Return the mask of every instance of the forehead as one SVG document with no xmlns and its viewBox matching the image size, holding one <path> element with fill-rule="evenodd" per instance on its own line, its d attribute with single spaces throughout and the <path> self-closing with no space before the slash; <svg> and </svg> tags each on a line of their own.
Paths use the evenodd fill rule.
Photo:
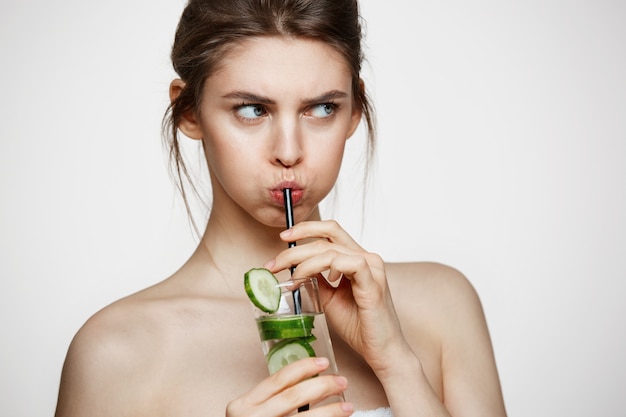
<svg viewBox="0 0 626 417">
<path fill-rule="evenodd" d="M 297 94 L 303 96 L 314 96 L 330 90 L 342 90 L 349 94 L 351 86 L 351 73 L 345 58 L 331 46 L 321 41 L 307 39 L 276 36 L 277 37 L 259 37 L 249 38 L 234 45 L 223 58 L 218 70 L 207 79 L 207 83 L 213 91 L 249 90 L 270 96 L 290 94 Z"/>
</svg>

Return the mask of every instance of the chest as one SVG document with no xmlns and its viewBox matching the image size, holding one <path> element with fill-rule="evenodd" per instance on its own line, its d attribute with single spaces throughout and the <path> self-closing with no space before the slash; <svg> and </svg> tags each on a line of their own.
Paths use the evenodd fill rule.
<svg viewBox="0 0 626 417">
<path fill-rule="evenodd" d="M 163 339 L 157 342 L 161 347 L 152 362 L 156 366 L 146 374 L 145 383 L 151 393 L 144 403 L 149 412 L 145 415 L 158 416 L 222 416 L 229 402 L 249 391 L 269 375 L 252 313 L 248 305 L 206 309 L 200 313 L 176 318 Z M 347 400 L 354 403 L 357 409 L 372 409 L 388 405 L 384 390 L 367 364 L 338 337 L 333 335 L 333 345 L 340 373 L 348 378 L 349 386 L 345 394 Z M 433 371 L 439 367 L 433 366 Z"/>
<path fill-rule="evenodd" d="M 159 379 L 159 388 L 152 391 L 159 394 L 154 397 L 151 416 L 200 416 L 205 417 L 213 415 L 222 417 L 229 402 L 252 389 L 268 375 L 267 367 L 256 331 L 256 327 L 252 325 L 251 334 L 247 331 L 231 332 L 236 323 L 231 322 L 227 333 L 221 333 L 220 337 L 210 342 L 199 343 L 195 348 L 187 348 L 185 353 L 181 350 L 167 359 L 171 364 Z M 349 379 L 349 387 L 345 394 L 346 400 L 353 402 L 358 409 L 371 409 L 387 405 L 387 401 L 383 390 L 375 376 L 361 358 L 337 339 L 335 349 L 340 372 Z"/>
</svg>

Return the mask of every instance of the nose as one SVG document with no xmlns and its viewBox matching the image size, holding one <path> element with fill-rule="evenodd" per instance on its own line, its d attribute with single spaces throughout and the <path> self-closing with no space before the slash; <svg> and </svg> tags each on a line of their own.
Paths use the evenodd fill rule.
<svg viewBox="0 0 626 417">
<path fill-rule="evenodd" d="M 272 153 L 273 163 L 285 167 L 291 167 L 296 165 L 302 160 L 303 154 L 301 133 L 297 122 L 297 118 L 290 118 L 277 120 L 272 133 Z"/>
</svg>

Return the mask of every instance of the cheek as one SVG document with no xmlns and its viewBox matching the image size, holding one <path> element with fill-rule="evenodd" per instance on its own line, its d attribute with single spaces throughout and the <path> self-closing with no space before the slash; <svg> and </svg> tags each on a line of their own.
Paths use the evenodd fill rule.
<svg viewBox="0 0 626 417">
<path fill-rule="evenodd" d="M 345 146 L 345 141 L 339 140 L 331 142 L 319 143 L 311 149 L 310 155 L 314 155 L 314 160 L 310 162 L 317 167 L 318 174 L 325 182 L 334 183 L 341 167 Z"/>
<path fill-rule="evenodd" d="M 249 177 L 249 168 L 256 165 L 250 160 L 251 150 L 238 147 L 233 141 L 223 140 L 223 137 L 218 140 L 205 135 L 204 149 L 205 156 L 210 174 L 216 180 L 226 189 L 232 189 L 232 187 L 238 187 L 246 181 L 241 181 L 242 177 Z"/>
<path fill-rule="evenodd" d="M 211 122 L 207 122 L 204 127 L 204 147 L 207 160 L 214 169 L 227 168 L 237 165 L 246 167 L 246 161 L 259 152 L 250 145 L 256 143 L 248 138 L 241 137 L 241 132 L 231 128 L 227 121 L 217 117 Z"/>
<path fill-rule="evenodd" d="M 225 147 L 215 147 L 211 149 L 207 148 L 206 152 L 207 162 L 210 170 L 222 177 L 232 178 L 230 180 L 237 181 L 250 176 L 253 171 L 253 167 L 258 167 L 258 159 L 255 159 L 255 151 L 249 148 L 239 148 L 231 146 Z"/>
</svg>

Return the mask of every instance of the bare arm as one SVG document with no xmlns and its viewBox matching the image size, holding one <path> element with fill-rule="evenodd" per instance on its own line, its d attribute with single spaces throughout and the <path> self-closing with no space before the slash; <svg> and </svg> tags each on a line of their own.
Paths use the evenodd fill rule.
<svg viewBox="0 0 626 417">
<path fill-rule="evenodd" d="M 447 322 L 449 326 L 442 343 L 442 368 L 444 375 L 444 395 L 446 406 L 454 416 L 505 416 L 506 414 L 491 341 L 481 303 L 474 289 L 464 277 L 459 274 L 449 282 L 449 305 L 453 307 L 448 310 Z"/>
<path fill-rule="evenodd" d="M 501 417 L 506 415 L 491 342 L 480 300 L 468 280 L 456 270 L 439 264 L 398 264 L 390 267 L 390 274 L 396 278 L 392 282 L 405 336 L 414 352 L 419 352 L 418 344 L 423 342 L 424 334 L 430 334 L 437 346 L 440 357 L 441 380 L 437 382 L 438 396 L 451 416 L 496 416 Z M 424 396 L 435 395 L 435 391 L 424 388 L 424 373 L 419 364 L 411 366 L 413 392 L 425 389 Z M 392 392 L 396 393 L 408 390 L 407 384 L 398 383 Z M 398 369 L 396 381 L 401 381 L 400 374 L 409 370 Z M 404 362 L 412 364 L 410 353 L 406 353 Z M 424 332 L 424 323 L 427 323 L 428 329 Z M 389 400 L 395 394 L 389 392 Z M 430 415 L 438 415 L 433 410 Z"/>
<path fill-rule="evenodd" d="M 315 275 L 327 270 L 327 280 L 337 286 L 319 286 L 328 322 L 352 348 L 361 355 L 374 372 L 384 388 L 395 417 L 436 416 L 503 416 L 504 412 L 488 334 L 478 298 L 466 279 L 455 270 L 437 264 L 405 264 L 392 272 L 378 255 L 365 251 L 334 221 L 320 222 L 302 222 L 280 235 L 286 240 L 316 239 L 312 243 L 287 249 L 265 265 L 277 271 L 297 264 L 294 276 Z M 434 389 L 429 378 L 437 380 L 440 385 Z M 426 349 L 424 339 L 437 347 Z M 401 314 L 396 313 L 396 303 L 400 308 Z M 424 368 L 425 364 L 430 367 L 427 373 Z"/>
</svg>

